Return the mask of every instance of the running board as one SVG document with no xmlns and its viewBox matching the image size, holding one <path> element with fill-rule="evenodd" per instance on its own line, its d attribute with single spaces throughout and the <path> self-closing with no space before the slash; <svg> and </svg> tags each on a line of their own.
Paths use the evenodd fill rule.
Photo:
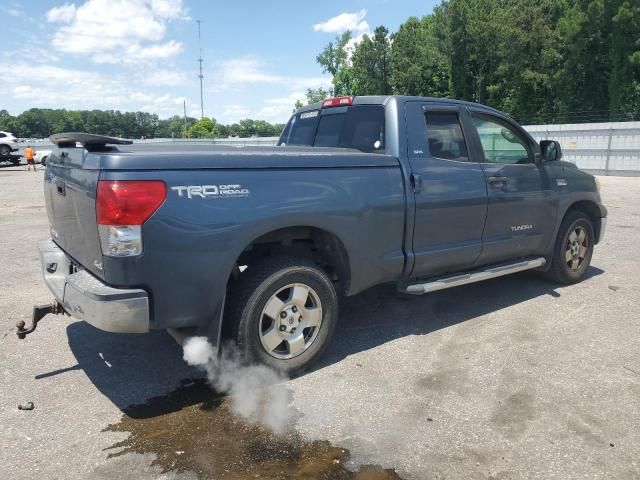
<svg viewBox="0 0 640 480">
<path fill-rule="evenodd" d="M 547 261 L 541 257 L 508 264 L 503 264 L 482 270 L 435 279 L 422 283 L 414 283 L 398 287 L 400 290 L 407 294 L 420 295 L 445 289 L 490 279 L 522 271 L 538 268 L 544 266 Z"/>
</svg>

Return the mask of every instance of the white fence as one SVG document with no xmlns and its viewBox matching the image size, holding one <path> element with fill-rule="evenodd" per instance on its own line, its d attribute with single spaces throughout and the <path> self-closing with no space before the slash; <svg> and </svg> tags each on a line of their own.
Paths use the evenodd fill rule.
<svg viewBox="0 0 640 480">
<path fill-rule="evenodd" d="M 536 125 L 523 127 L 537 140 L 550 139 L 559 141 L 563 150 L 563 158 L 575 164 L 582 169 L 605 175 L 640 175 L 640 122 L 616 122 L 614 123 L 568 124 L 560 125 Z"/>
</svg>

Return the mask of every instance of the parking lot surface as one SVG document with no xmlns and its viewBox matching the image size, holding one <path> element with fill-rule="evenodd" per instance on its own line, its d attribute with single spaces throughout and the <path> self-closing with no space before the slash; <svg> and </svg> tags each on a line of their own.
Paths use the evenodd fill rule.
<svg viewBox="0 0 640 480">
<path fill-rule="evenodd" d="M 142 335 L 109 334 L 67 317 L 47 317 L 25 341 L 15 337 L 15 322 L 30 319 L 32 304 L 46 303 L 52 298 L 41 279 L 36 242 L 49 236 L 42 187 L 43 173 L 12 167 L 0 169 L 0 339 L 0 478 L 23 479 L 269 478 L 540 479 L 639 479 L 640 467 L 640 178 L 601 177 L 604 201 L 610 212 L 605 240 L 597 246 L 586 281 L 568 288 L 547 282 L 535 273 L 524 273 L 415 298 L 396 294 L 393 286 L 382 286 L 342 302 L 337 337 L 317 369 L 286 383 L 296 420 L 294 431 L 279 439 L 232 416 L 224 400 L 190 380 L 202 374 L 184 363 L 180 347 L 163 331 Z M 343 466 L 355 471 L 362 465 L 378 465 L 388 471 L 363 469 L 352 477 Z M 30 411 L 18 410 L 16 405 L 31 401 L 36 407 Z"/>
</svg>

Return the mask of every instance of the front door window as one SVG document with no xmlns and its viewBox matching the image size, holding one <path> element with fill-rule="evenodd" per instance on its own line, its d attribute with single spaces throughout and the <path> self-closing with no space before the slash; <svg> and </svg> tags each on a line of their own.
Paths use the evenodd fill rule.
<svg viewBox="0 0 640 480">
<path fill-rule="evenodd" d="M 472 118 L 480 139 L 484 153 L 485 161 L 489 163 L 506 164 L 524 164 L 533 163 L 526 141 L 522 139 L 516 130 L 506 124 L 482 115 L 474 114 Z"/>
</svg>

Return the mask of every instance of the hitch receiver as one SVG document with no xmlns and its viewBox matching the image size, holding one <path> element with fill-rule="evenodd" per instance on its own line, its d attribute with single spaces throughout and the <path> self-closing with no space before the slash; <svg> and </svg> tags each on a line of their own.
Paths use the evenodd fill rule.
<svg viewBox="0 0 640 480">
<path fill-rule="evenodd" d="M 42 318 L 48 314 L 55 314 L 66 313 L 62 305 L 55 299 L 52 303 L 44 305 L 34 305 L 32 317 L 32 322 L 29 328 L 25 328 L 25 322 L 21 321 L 16 324 L 17 329 L 16 333 L 19 339 L 24 339 L 26 335 L 35 331 L 38 323 Z"/>
</svg>

